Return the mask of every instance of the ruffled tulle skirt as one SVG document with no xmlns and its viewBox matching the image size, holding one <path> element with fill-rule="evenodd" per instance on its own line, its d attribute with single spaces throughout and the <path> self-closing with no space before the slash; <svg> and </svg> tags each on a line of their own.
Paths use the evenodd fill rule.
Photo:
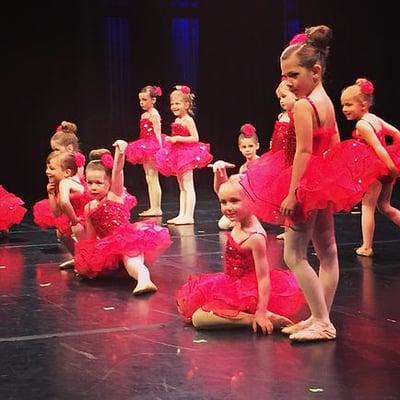
<svg viewBox="0 0 400 400">
<path fill-rule="evenodd" d="M 201 142 L 191 143 L 177 143 L 165 142 L 162 148 L 155 155 L 156 168 L 165 176 L 177 175 L 181 175 L 186 172 L 198 168 L 202 168 L 207 166 L 211 162 L 213 157 L 210 153 L 210 148 L 209 144 Z"/>
<path fill-rule="evenodd" d="M 333 213 L 341 211 L 348 212 L 358 203 L 369 186 L 377 179 L 388 174 L 388 170 L 376 155 L 370 146 L 356 140 L 351 139 L 339 143 L 320 156 L 311 156 L 307 168 L 296 189 L 296 197 L 298 201 L 293 218 L 289 220 L 282 217 L 279 211 L 282 202 L 288 194 L 292 170 L 292 166 L 287 165 L 283 150 L 273 153 L 266 153 L 259 159 L 249 164 L 247 172 L 240 177 L 240 182 L 252 200 L 251 205 L 253 212 L 262 220 L 272 224 L 283 225 L 289 225 L 304 222 L 313 210 L 328 209 Z M 393 149 L 395 155 L 397 151 Z"/>
<path fill-rule="evenodd" d="M 99 238 L 91 240 L 81 240 L 75 244 L 75 269 L 77 273 L 92 278 L 102 273 L 106 273 L 110 271 L 118 269 L 123 256 L 126 255 L 133 257 L 143 254 L 145 263 L 147 264 L 152 262 L 156 259 L 170 246 L 171 242 L 168 229 L 160 226 L 150 221 L 141 221 L 143 222 L 129 223 L 116 228 L 113 233 L 103 238 Z"/>
<path fill-rule="evenodd" d="M 4 189 L 2 185 L 0 185 L 0 231 L 6 231 L 13 225 L 21 223 L 22 220 L 27 210 L 26 208 L 22 206 L 24 203 L 22 199 Z"/>
<path fill-rule="evenodd" d="M 176 300 L 178 309 L 181 314 L 189 320 L 197 309 L 201 308 L 205 311 L 211 311 L 215 314 L 227 318 L 235 318 L 241 312 L 252 314 L 256 313 L 258 298 L 257 279 L 255 273 L 247 274 L 239 278 L 228 275 L 223 272 L 190 276 L 188 282 L 179 289 L 176 294 Z M 271 269 L 270 274 L 271 283 L 269 303 L 267 309 L 272 312 L 287 316 L 291 316 L 295 314 L 302 308 L 305 303 L 304 297 L 298 286 L 294 275 L 289 271 L 277 269 Z"/>
<path fill-rule="evenodd" d="M 159 151 L 161 147 L 158 139 L 154 136 L 149 136 L 151 137 L 142 138 L 128 143 L 127 149 L 125 151 L 126 160 L 132 164 L 155 163 L 155 154 Z M 164 136 L 166 135 L 162 135 L 162 141 Z"/>
</svg>

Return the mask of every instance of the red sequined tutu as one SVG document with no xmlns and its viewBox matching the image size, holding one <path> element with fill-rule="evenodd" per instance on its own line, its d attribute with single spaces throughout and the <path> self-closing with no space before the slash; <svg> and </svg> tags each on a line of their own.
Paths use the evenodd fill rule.
<svg viewBox="0 0 400 400">
<path fill-rule="evenodd" d="M 358 140 L 350 139 L 339 143 L 328 150 L 318 151 L 324 147 L 316 146 L 316 152 L 311 157 L 296 190 L 296 197 L 298 201 L 293 218 L 289 219 L 282 217 L 279 210 L 282 202 L 287 196 L 291 178 L 293 154 L 289 156 L 285 148 L 274 153 L 269 152 L 250 164 L 246 174 L 241 175 L 240 182 L 252 200 L 251 206 L 254 213 L 261 219 L 271 224 L 288 225 L 304 222 L 313 210 L 328 208 L 331 212 L 348 211 L 359 202 L 370 184 L 380 177 L 387 174 L 388 170 L 378 158 L 370 146 Z M 318 135 L 314 137 L 314 145 L 318 136 L 323 135 L 326 139 L 321 141 L 326 143 L 332 133 L 321 128 L 317 130 Z"/>
<path fill-rule="evenodd" d="M 22 206 L 24 204 L 23 200 L 12 193 L 8 192 L 1 184 L 0 187 L 0 231 L 5 231 L 9 229 L 12 225 L 21 223 L 22 220 L 27 210 L 26 208 Z"/>
<path fill-rule="evenodd" d="M 161 148 L 160 144 L 155 134 L 153 126 L 151 120 L 143 117 L 140 121 L 140 130 L 139 139 L 129 142 L 126 150 L 125 151 L 126 160 L 132 164 L 141 164 L 150 162 L 154 162 L 154 156 L 156 152 Z"/>
<path fill-rule="evenodd" d="M 156 168 L 165 176 L 177 175 L 181 175 L 186 172 L 198 168 L 204 168 L 211 162 L 213 157 L 210 153 L 210 147 L 208 143 L 199 142 L 191 143 L 185 143 L 181 142 L 173 143 L 165 141 L 162 148 L 155 155 Z M 181 124 L 173 123 L 171 126 L 172 132 L 172 136 L 190 136 L 188 129 Z"/>
<path fill-rule="evenodd" d="M 77 273 L 92 278 L 103 272 L 114 270 L 119 268 L 119 263 L 124 255 L 134 257 L 143 254 L 145 263 L 150 263 L 157 258 L 170 246 L 171 242 L 168 229 L 160 226 L 149 220 L 133 223 L 129 223 L 130 213 L 126 205 L 109 200 L 107 200 L 101 204 L 89 213 L 89 217 L 98 237 L 94 239 L 81 240 L 75 244 L 75 268 Z"/>
<path fill-rule="evenodd" d="M 242 248 L 239 244 L 235 242 L 229 231 L 226 244 L 224 272 L 199 274 L 195 276 L 190 276 L 188 281 L 176 293 L 176 299 L 178 310 L 185 318 L 190 319 L 195 311 L 200 308 L 206 311 L 211 311 L 220 317 L 235 319 L 240 312 L 255 314 L 258 301 L 258 286 L 253 257 L 250 250 Z M 304 297 L 297 284 L 295 277 L 290 271 L 278 269 L 270 269 L 270 296 L 267 310 L 285 316 L 291 316 L 297 313 L 305 303 Z"/>
</svg>

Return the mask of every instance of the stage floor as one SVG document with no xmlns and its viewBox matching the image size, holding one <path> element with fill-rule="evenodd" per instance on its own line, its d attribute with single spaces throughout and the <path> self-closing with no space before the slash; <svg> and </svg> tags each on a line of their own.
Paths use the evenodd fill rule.
<svg viewBox="0 0 400 400">
<path fill-rule="evenodd" d="M 400 237 L 398 228 L 378 214 L 375 247 L 376 255 L 372 258 L 354 256 L 353 248 L 360 242 L 360 214 L 337 214 L 336 231 L 341 269 L 339 286 L 331 316 L 339 334 L 336 341 L 313 344 L 293 344 L 280 332 L 267 336 L 257 335 L 246 329 L 218 331 L 196 331 L 181 318 L 175 306 L 174 293 L 192 274 L 221 270 L 225 233 L 218 231 L 216 222 L 220 215 L 216 199 L 210 194 L 210 199 L 199 200 L 196 210 L 196 224 L 192 226 L 169 227 L 173 243 L 164 255 L 151 266 L 152 277 L 159 289 L 158 293 L 132 297 L 133 280 L 123 277 L 81 280 L 70 270 L 59 271 L 58 263 L 69 259 L 61 244 L 56 241 L 54 230 L 40 231 L 30 223 L 29 214 L 22 224 L 13 228 L 8 238 L 0 241 L 0 400 L 117 399 L 183 399 L 264 399 L 301 400 L 306 399 L 379 400 L 400 398 L 400 309 L 399 304 L 400 282 Z M 271 266 L 282 267 L 282 242 L 274 238 L 279 229 L 269 229 L 269 254 Z M 177 206 L 173 201 L 164 204 L 165 220 L 175 214 Z M 310 247 L 310 259 L 315 266 L 316 259 Z M 305 308 L 298 318 L 308 314 Z"/>
</svg>

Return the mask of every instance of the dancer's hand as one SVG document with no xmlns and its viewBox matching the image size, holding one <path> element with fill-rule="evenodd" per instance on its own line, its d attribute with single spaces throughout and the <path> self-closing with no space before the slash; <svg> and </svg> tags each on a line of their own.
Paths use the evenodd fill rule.
<svg viewBox="0 0 400 400">
<path fill-rule="evenodd" d="M 288 194 L 284 200 L 282 202 L 280 208 L 280 212 L 282 216 L 286 216 L 288 217 L 293 216 L 294 212 L 297 202 L 297 200 L 294 194 Z"/>
<path fill-rule="evenodd" d="M 128 143 L 126 141 L 119 139 L 113 143 L 113 147 L 114 147 L 118 148 L 121 153 L 124 154 L 126 149 L 128 145 Z"/>
<path fill-rule="evenodd" d="M 252 324 L 253 332 L 257 334 L 258 327 L 261 328 L 263 334 L 271 334 L 273 331 L 273 325 L 271 321 L 268 317 L 266 312 L 264 311 L 256 311 Z"/>
<path fill-rule="evenodd" d="M 235 168 L 236 166 L 235 164 L 227 162 L 222 160 L 219 160 L 210 165 L 209 163 L 208 167 L 213 169 L 213 173 L 219 173 L 220 176 L 224 176 L 225 172 L 224 170 L 228 168 Z"/>
</svg>

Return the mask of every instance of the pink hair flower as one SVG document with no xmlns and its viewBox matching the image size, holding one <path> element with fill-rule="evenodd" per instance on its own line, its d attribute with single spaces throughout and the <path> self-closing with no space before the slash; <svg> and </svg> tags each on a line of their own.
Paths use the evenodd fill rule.
<svg viewBox="0 0 400 400">
<path fill-rule="evenodd" d="M 183 85 L 179 87 L 179 90 L 184 94 L 190 94 L 191 92 L 191 91 L 190 87 L 186 86 L 187 85 Z"/>
<path fill-rule="evenodd" d="M 85 165 L 85 161 L 86 161 L 85 157 L 82 153 L 78 152 L 77 152 L 74 154 L 75 162 L 78 168 L 83 167 Z"/>
<path fill-rule="evenodd" d="M 155 92 L 157 96 L 161 96 L 162 95 L 162 91 L 160 87 L 159 86 L 155 86 L 155 88 L 154 86 Z"/>
<path fill-rule="evenodd" d="M 114 161 L 112 156 L 110 154 L 106 153 L 101 156 L 101 161 L 105 168 L 112 169 Z"/>
<path fill-rule="evenodd" d="M 289 45 L 301 44 L 305 43 L 308 39 L 308 38 L 307 34 L 303 33 L 299 33 L 301 34 L 297 34 L 290 40 Z"/>
<path fill-rule="evenodd" d="M 374 92 L 374 86 L 371 81 L 367 80 L 363 80 L 359 85 L 362 93 L 366 95 L 372 95 Z"/>
<path fill-rule="evenodd" d="M 241 132 L 244 136 L 249 137 L 253 136 L 256 132 L 256 128 L 251 124 L 247 123 L 241 127 Z"/>
</svg>

